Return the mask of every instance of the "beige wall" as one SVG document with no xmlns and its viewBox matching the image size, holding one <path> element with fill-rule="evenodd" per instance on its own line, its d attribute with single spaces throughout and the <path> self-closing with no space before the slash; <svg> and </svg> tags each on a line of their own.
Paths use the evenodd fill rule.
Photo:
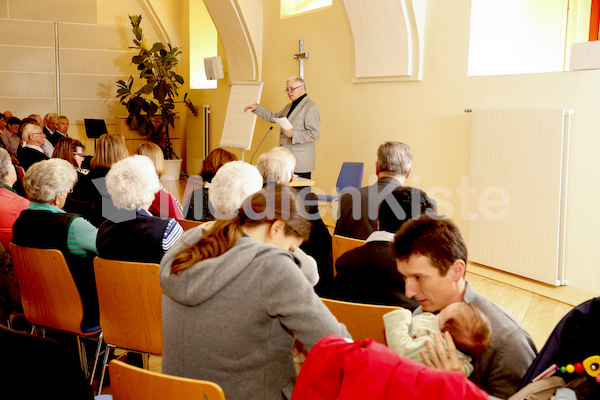
<svg viewBox="0 0 600 400">
<path fill-rule="evenodd" d="M 463 112 L 467 108 L 573 108 L 568 199 L 566 274 L 570 286 L 596 294 L 600 294 L 600 230 L 595 228 L 598 220 L 591 213 L 600 197 L 600 186 L 594 181 L 600 169 L 600 157 L 595 156 L 600 146 L 600 71 L 586 71 L 487 77 L 466 77 L 469 35 L 470 0 L 428 0 L 425 36 L 423 82 L 352 83 L 354 55 L 352 37 L 342 2 L 336 0 L 331 8 L 291 18 L 279 20 L 279 1 L 264 1 L 263 79 L 265 84 L 261 103 L 274 111 L 281 109 L 288 100 L 282 91 L 286 78 L 298 73 L 298 62 L 291 57 L 297 50 L 298 39 L 303 39 L 310 58 L 304 63 L 308 94 L 320 105 L 322 120 L 322 137 L 317 143 L 317 169 L 314 174 L 320 188 L 330 194 L 343 161 L 365 161 L 364 185 L 373 180 L 376 147 L 385 140 L 398 140 L 408 143 L 414 150 L 413 172 L 406 184 L 424 188 L 439 201 L 440 211 L 452 216 L 467 237 L 467 222 L 461 214 L 461 197 L 457 191 L 469 173 L 470 141 L 470 114 Z M 194 96 L 211 105 L 211 149 L 218 146 L 229 88 L 225 80 L 220 80 L 217 90 L 194 91 Z M 251 156 L 269 125 L 258 119 Z M 278 144 L 277 135 L 272 133 L 261 147 L 261 153 Z"/>
<path fill-rule="evenodd" d="M 16 116 L 23 118 L 32 113 L 43 115 L 50 112 L 60 112 L 70 119 L 69 135 L 83 141 L 87 148 L 87 153 L 93 153 L 93 140 L 86 140 L 83 118 L 101 118 L 106 120 L 108 131 L 114 132 L 114 116 L 126 114 L 125 107 L 120 104 L 116 96 L 116 81 L 138 73 L 130 64 L 131 56 L 136 53 L 127 48 L 132 44 L 133 37 L 128 15 L 141 14 L 143 18 L 142 27 L 149 43 L 156 41 L 159 37 L 146 10 L 160 10 L 165 17 L 162 25 L 169 33 L 169 37 L 181 38 L 183 29 L 180 24 L 175 24 L 173 14 L 180 20 L 182 13 L 180 0 L 144 0 L 80 0 L 75 7 L 73 0 L 2 0 L 0 4 L 0 50 L 5 55 L 0 62 L 0 110 L 11 110 Z M 60 85 L 57 91 L 57 76 L 60 76 Z M 55 56 L 57 47 L 58 51 L 58 69 Z M 56 33 L 54 22 L 58 23 Z"/>
</svg>

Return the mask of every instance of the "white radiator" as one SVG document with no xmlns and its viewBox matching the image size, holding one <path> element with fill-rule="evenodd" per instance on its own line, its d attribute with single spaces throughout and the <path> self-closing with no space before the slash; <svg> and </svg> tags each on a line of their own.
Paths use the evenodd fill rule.
<svg viewBox="0 0 600 400">
<path fill-rule="evenodd" d="M 471 133 L 471 150 L 470 183 L 475 189 L 471 211 L 476 211 L 469 216 L 468 247 L 470 261 L 553 285 L 565 285 L 564 262 L 569 131 L 572 110 L 556 110 L 473 110 Z"/>
</svg>

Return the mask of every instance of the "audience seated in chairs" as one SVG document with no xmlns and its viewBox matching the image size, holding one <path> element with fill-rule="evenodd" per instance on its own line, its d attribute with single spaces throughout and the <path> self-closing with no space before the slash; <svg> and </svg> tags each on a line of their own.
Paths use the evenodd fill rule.
<svg viewBox="0 0 600 400">
<path fill-rule="evenodd" d="M 394 233 L 402 226 L 404 222 L 412 218 L 418 218 L 423 212 L 433 212 L 433 201 L 422 191 L 416 188 L 406 187 L 397 187 L 381 203 L 378 216 L 377 230 L 369 235 L 364 245 L 347 252 L 336 260 L 336 273 L 331 290 L 324 296 L 341 300 L 365 303 L 398 306 L 412 310 L 419 306 L 417 300 L 406 298 L 404 279 L 398 271 L 395 257 L 392 252 L 391 244 L 394 240 Z"/>
<path fill-rule="evenodd" d="M 123 137 L 115 134 L 103 134 L 98 140 L 95 153 L 90 162 L 91 169 L 85 178 L 80 179 L 69 198 L 66 210 L 70 212 L 76 212 L 84 216 L 93 224 L 97 227 L 106 219 L 106 215 L 114 214 L 115 210 L 106 191 L 106 185 L 104 179 L 113 164 L 129 156 Z"/>
<path fill-rule="evenodd" d="M 168 191 L 161 185 L 160 189 L 156 194 L 153 202 L 149 209 L 150 213 L 155 216 L 159 216 L 165 218 L 174 218 L 179 219 L 183 218 L 182 208 L 180 202 Z M 165 169 L 164 152 L 156 143 L 150 142 L 144 142 L 139 145 L 136 151 L 136 154 L 146 156 L 153 161 L 157 175 L 160 179 L 164 173 Z"/>
<path fill-rule="evenodd" d="M 315 287 L 317 294 L 322 295 L 327 292 L 327 288 L 331 285 L 333 277 L 332 252 L 332 245 L 331 236 L 327 228 L 319 215 L 318 204 L 315 193 L 314 195 L 307 186 L 298 192 L 303 201 L 306 211 L 306 217 L 312 222 L 312 229 L 309 238 L 300 247 L 305 253 L 314 258 L 317 263 L 319 277 L 319 281 Z M 296 158 L 290 150 L 284 147 L 275 147 L 268 152 L 261 154 L 257 161 L 257 168 L 261 174 L 266 185 L 277 183 L 287 185 L 293 180 L 293 175 L 296 164 Z"/>
<path fill-rule="evenodd" d="M 247 198 L 231 219 L 214 221 L 209 232 L 200 227 L 187 231 L 162 260 L 160 274 L 163 291 L 163 373 L 215 382 L 222 387 L 227 400 L 245 399 L 290 398 L 296 374 L 292 358 L 292 349 L 295 336 L 309 348 L 328 333 L 349 336 L 346 330 L 326 308 L 298 267 L 291 252 L 310 234 L 310 223 L 301 217 L 302 209 L 295 191 L 286 186 L 275 184 Z M 225 165 L 218 172 L 216 177 L 232 162 Z"/>
<path fill-rule="evenodd" d="M 161 186 L 152 161 L 146 156 L 134 155 L 117 162 L 112 167 L 106 176 L 106 184 L 109 196 L 119 212 L 113 220 L 107 219 L 100 227 L 98 233 L 98 250 L 100 257 L 108 259 L 129 261 L 159 263 L 165 253 L 183 233 L 183 229 L 175 219 L 163 219 L 159 217 L 152 216 L 148 210 Z"/>
<path fill-rule="evenodd" d="M 220 168 L 225 164 L 229 162 L 238 160 L 236 155 L 221 148 L 217 148 L 210 152 L 206 158 L 202 161 L 202 168 L 200 172 L 200 176 L 202 180 L 202 187 L 194 188 L 188 198 L 185 202 L 187 211 L 186 215 L 186 219 L 207 222 L 215 219 L 211 211 L 208 194 L 212 179 Z M 188 181 L 188 185 L 191 184 L 192 176 Z M 201 201 L 201 207 L 197 207 L 199 201 Z"/>
<path fill-rule="evenodd" d="M 13 227 L 13 242 L 19 246 L 37 248 L 56 249 L 62 252 L 81 296 L 84 309 L 83 326 L 97 326 L 99 313 L 93 266 L 93 259 L 97 254 L 96 244 L 97 230 L 92 224 L 78 214 L 66 213 L 62 210 L 68 194 L 72 189 L 77 179 L 77 173 L 75 167 L 67 161 L 60 159 L 50 159 L 33 164 L 25 175 L 24 185 L 31 200 L 29 208 L 21 213 Z"/>
</svg>

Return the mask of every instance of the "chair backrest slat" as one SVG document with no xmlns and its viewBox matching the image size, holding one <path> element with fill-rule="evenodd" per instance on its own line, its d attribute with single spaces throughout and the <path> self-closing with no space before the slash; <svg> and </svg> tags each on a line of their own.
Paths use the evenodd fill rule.
<svg viewBox="0 0 600 400">
<path fill-rule="evenodd" d="M 127 400 L 150 399 L 173 400 L 190 400 L 194 399 L 215 400 L 225 400 L 224 394 L 220 386 L 212 382 L 173 376 L 142 369 L 129 365 L 117 360 L 112 360 L 109 365 L 109 369 L 111 386 L 111 392 L 114 400 Z"/>
<path fill-rule="evenodd" d="M 332 260 L 334 268 L 334 276 L 337 272 L 335 266 L 336 260 L 343 254 L 348 251 L 365 244 L 365 240 L 357 239 L 339 235 L 332 235 Z"/>
<path fill-rule="evenodd" d="M 114 345 L 121 348 L 159 355 L 162 354 L 161 300 L 162 292 L 160 284 L 158 264 L 109 260 L 96 257 L 94 261 L 94 266 L 100 311 L 100 323 L 106 343 Z"/>
<path fill-rule="evenodd" d="M 184 231 L 194 228 L 203 224 L 204 222 L 186 219 L 177 219 L 178 222 L 182 227 Z"/>
<path fill-rule="evenodd" d="M 14 265 L 20 287 L 22 304 L 26 318 L 31 323 L 76 334 L 82 335 L 81 326 L 83 315 L 83 307 L 80 295 L 63 255 L 58 249 L 44 249 L 21 247 L 11 242 L 10 247 Z"/>
<path fill-rule="evenodd" d="M 373 340 L 386 345 L 385 332 L 385 327 L 383 319 L 383 315 L 395 310 L 400 309 L 400 307 L 357 303 L 321 298 L 323 302 L 338 320 L 345 325 L 354 340 L 362 340 L 368 338 L 372 338 Z"/>
</svg>

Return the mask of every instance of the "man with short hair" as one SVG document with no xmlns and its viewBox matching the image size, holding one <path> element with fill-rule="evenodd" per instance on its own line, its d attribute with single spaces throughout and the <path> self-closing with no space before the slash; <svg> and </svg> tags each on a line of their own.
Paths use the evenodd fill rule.
<svg viewBox="0 0 600 400">
<path fill-rule="evenodd" d="M 306 86 L 302 77 L 294 76 L 287 79 L 285 92 L 291 101 L 281 111 L 274 113 L 259 104 L 251 104 L 245 107 L 244 111 L 251 111 L 266 121 L 273 123 L 275 118 L 287 117 L 293 129 L 280 129 L 280 145 L 289 149 L 294 154 L 296 161 L 295 174 L 306 179 L 311 179 L 311 173 L 315 168 L 315 143 L 320 137 L 320 111 L 318 106 L 306 93 Z"/>
<path fill-rule="evenodd" d="M 521 380 L 538 352 L 530 335 L 512 315 L 472 289 L 465 277 L 467 261 L 467 249 L 457 226 L 449 219 L 441 217 L 431 217 L 423 215 L 420 219 L 410 221 L 403 225 L 395 236 L 394 249 L 398 270 L 404 277 L 406 296 L 415 298 L 420 305 L 413 314 L 428 312 L 436 313 L 450 304 L 463 301 L 474 305 L 482 311 L 489 320 L 492 328 L 492 340 L 486 351 L 482 355 L 473 358 L 474 371 L 468 378 L 491 395 L 504 399 L 509 397 L 517 391 Z M 428 354 L 424 354 L 424 362 L 433 367 L 458 370 L 462 369 L 462 363 L 458 358 L 455 346 L 449 333 L 445 331 L 444 338 L 448 344 L 448 355 L 439 335 L 434 346 L 428 341 Z"/>
<path fill-rule="evenodd" d="M 44 133 L 46 136 L 44 145 L 42 145 L 42 148 L 44 152 L 48 157 L 52 158 L 52 157 L 54 150 L 54 146 L 48 139 L 48 137 L 44 131 Z M 37 114 L 31 114 L 27 117 L 36 120 L 38 124 L 40 127 L 44 127 L 43 122 L 43 120 L 41 116 Z"/>
<path fill-rule="evenodd" d="M 57 126 L 52 135 L 49 139 L 53 146 L 56 146 L 56 144 L 61 138 L 68 137 L 67 133 L 69 126 L 69 121 L 67 117 L 63 115 L 56 117 L 54 125 Z"/>
<path fill-rule="evenodd" d="M 345 253 L 337 259 L 336 264 L 337 273 L 333 281 L 331 297 L 339 300 L 371 304 L 398 306 L 412 310 L 418 307 L 416 300 L 408 298 L 405 294 L 405 286 L 403 277 L 398 271 L 395 258 L 392 252 L 391 244 L 394 240 L 394 234 L 404 223 L 412 218 L 418 219 L 424 213 L 434 213 L 433 202 L 424 192 L 417 188 L 404 186 L 395 188 L 383 201 L 380 206 L 377 225 L 379 229 L 369 235 L 365 244 Z"/>
<path fill-rule="evenodd" d="M 43 121 L 43 131 L 47 138 L 51 138 L 54 134 L 54 133 L 57 128 L 56 123 L 57 118 L 58 120 L 58 114 L 54 113 L 48 113 L 44 116 Z"/>
<path fill-rule="evenodd" d="M 351 190 L 343 194 L 340 199 L 339 210 L 339 217 L 336 223 L 335 234 L 364 240 L 377 229 L 377 218 L 380 202 L 396 188 L 402 186 L 411 172 L 412 150 L 408 145 L 395 141 L 388 141 L 378 147 L 375 167 L 378 180 L 373 185 Z"/>
<path fill-rule="evenodd" d="M 22 139 L 25 144 L 19 153 L 18 158 L 17 156 L 20 165 L 26 172 L 29 167 L 37 162 L 49 159 L 41 147 L 44 143 L 45 136 L 41 127 L 36 124 L 38 123 L 34 121 L 24 122 L 22 129 Z"/>
</svg>

